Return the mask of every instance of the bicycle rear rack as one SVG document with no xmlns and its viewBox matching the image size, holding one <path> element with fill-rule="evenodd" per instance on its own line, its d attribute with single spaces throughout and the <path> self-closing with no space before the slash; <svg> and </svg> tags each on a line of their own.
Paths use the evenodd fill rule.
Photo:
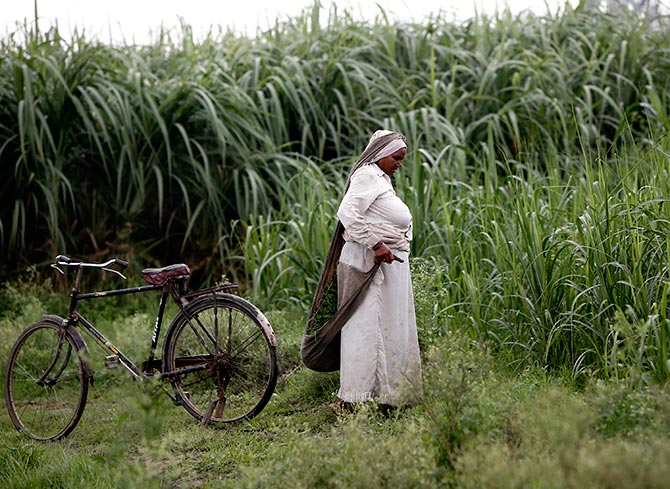
<svg viewBox="0 0 670 489">
<path fill-rule="evenodd" d="M 181 295 L 179 298 L 189 300 L 193 298 L 202 296 L 203 295 L 212 294 L 217 292 L 230 290 L 238 287 L 237 283 L 230 283 L 226 284 L 218 285 L 203 289 L 198 290 Z"/>
</svg>

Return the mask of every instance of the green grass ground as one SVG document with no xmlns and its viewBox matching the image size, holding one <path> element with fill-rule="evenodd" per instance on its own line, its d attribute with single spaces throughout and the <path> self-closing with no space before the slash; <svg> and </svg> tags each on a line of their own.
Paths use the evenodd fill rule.
<svg viewBox="0 0 670 489">
<path fill-rule="evenodd" d="M 663 387 L 633 388 L 621 382 L 590 380 L 579 386 L 562 374 L 547 374 L 542 368 L 512 372 L 481 345 L 454 331 L 424 347 L 424 400 L 421 405 L 405 408 L 385 418 L 373 404 L 362 405 L 354 415 L 336 416 L 330 408 L 337 388 L 338 374 L 316 374 L 298 366 L 298 347 L 302 324 L 295 316 L 285 312 L 269 314 L 280 341 L 280 356 L 284 371 L 270 404 L 256 419 L 216 429 L 204 427 L 161 393 L 147 393 L 123 371 L 99 369 L 81 423 L 67 439 L 51 443 L 31 442 L 15 431 L 5 411 L 0 416 L 0 476 L 3 487 L 344 487 L 666 487 L 670 469 L 665 463 L 670 455 L 670 393 Z"/>
</svg>

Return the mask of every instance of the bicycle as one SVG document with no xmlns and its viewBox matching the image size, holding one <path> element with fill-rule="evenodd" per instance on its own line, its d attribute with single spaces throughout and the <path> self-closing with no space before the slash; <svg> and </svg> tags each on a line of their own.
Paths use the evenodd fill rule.
<svg viewBox="0 0 670 489">
<path fill-rule="evenodd" d="M 266 406 L 274 391 L 278 373 L 276 340 L 272 327 L 265 317 L 252 303 L 230 292 L 237 284 L 224 284 L 189 292 L 186 285 L 191 272 L 187 264 L 176 264 L 160 268 L 148 268 L 141 271 L 147 285 L 84 293 L 79 290 L 83 271 L 87 269 L 105 270 L 126 279 L 119 269 L 127 268 L 128 262 L 116 258 L 100 263 L 84 263 L 59 254 L 51 266 L 65 276 L 64 268 L 74 270 L 67 317 L 48 314 L 21 333 L 12 348 L 6 370 L 5 399 L 11 420 L 18 430 L 37 440 L 57 440 L 70 434 L 80 420 L 86 404 L 89 385 L 93 385 L 94 376 L 89 349 L 79 330 L 86 330 L 109 354 L 104 363 L 121 364 L 139 381 L 154 379 L 171 384 L 174 394 L 162 386 L 172 400 L 205 425 L 229 423 L 254 417 Z M 147 360 L 139 367 L 76 310 L 80 301 L 160 290 L 160 297 Z M 169 295 L 179 308 L 167 329 L 161 357 L 157 358 L 156 351 Z"/>
</svg>

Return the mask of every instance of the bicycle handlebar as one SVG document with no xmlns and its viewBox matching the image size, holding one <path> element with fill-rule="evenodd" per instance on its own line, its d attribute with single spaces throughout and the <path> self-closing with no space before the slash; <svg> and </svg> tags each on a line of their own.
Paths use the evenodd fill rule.
<svg viewBox="0 0 670 489">
<path fill-rule="evenodd" d="M 57 269 L 61 274 L 65 273 L 58 267 L 62 266 L 71 267 L 92 268 L 96 268 L 111 272 L 125 279 L 127 278 L 119 271 L 108 267 L 116 265 L 126 269 L 129 265 L 127 261 L 116 258 L 111 259 L 103 263 L 99 263 L 77 262 L 64 255 L 57 255 L 55 261 L 50 267 Z"/>
</svg>

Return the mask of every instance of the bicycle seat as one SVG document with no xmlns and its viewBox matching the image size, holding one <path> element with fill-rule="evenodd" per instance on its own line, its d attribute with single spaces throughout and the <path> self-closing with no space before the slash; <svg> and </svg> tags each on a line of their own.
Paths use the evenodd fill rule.
<svg viewBox="0 0 670 489">
<path fill-rule="evenodd" d="M 191 273 L 190 269 L 187 264 L 175 264 L 160 268 L 146 268 L 142 270 L 142 276 L 147 283 L 153 285 L 163 285 L 170 280 L 180 279 L 189 277 Z"/>
</svg>

